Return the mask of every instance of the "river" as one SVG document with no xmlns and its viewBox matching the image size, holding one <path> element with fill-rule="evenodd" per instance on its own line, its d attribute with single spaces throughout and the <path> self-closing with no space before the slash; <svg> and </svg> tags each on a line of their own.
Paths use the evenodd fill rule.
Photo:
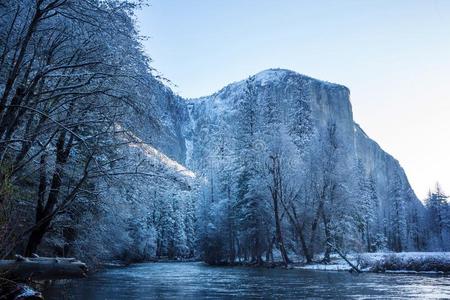
<svg viewBox="0 0 450 300">
<path fill-rule="evenodd" d="M 211 267 L 199 262 L 192 263 L 156 263 L 138 264 L 122 268 L 109 269 L 96 273 L 85 279 L 55 284 L 45 290 L 44 295 L 46 300 L 77 299 L 89 300 L 94 299 L 208 299 L 227 299 L 231 298 L 248 299 L 268 298 L 283 299 L 323 298 L 342 299 L 403 299 L 450 299 L 450 276 L 436 275 L 376 274 L 371 273 L 359 274 L 351 274 L 347 272 L 331 272 L 293 269 L 289 270 L 283 269 L 250 268 L 244 267 Z"/>
</svg>

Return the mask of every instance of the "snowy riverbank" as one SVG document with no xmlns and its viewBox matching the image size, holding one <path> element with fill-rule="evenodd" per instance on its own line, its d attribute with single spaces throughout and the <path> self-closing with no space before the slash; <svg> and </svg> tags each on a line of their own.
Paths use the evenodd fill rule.
<svg viewBox="0 0 450 300">
<path fill-rule="evenodd" d="M 360 269 L 365 272 L 403 272 L 414 273 L 418 272 L 429 273 L 450 273 L 450 252 L 404 252 L 402 253 L 372 253 L 352 254 L 348 255 L 348 259 Z M 317 263 L 309 264 L 295 267 L 295 268 L 312 270 L 333 271 L 350 271 L 351 269 L 348 263 L 341 258 L 333 254 L 331 263 L 327 264 Z"/>
<path fill-rule="evenodd" d="M 362 272 L 381 272 L 422 273 L 431 273 L 450 274 L 450 252 L 415 252 L 387 253 L 382 252 L 378 253 L 368 253 L 348 254 L 346 258 Z M 317 262 L 309 264 L 305 264 L 302 257 L 291 253 L 289 256 L 292 261 L 288 268 L 311 270 L 326 271 L 351 271 L 352 267 L 342 258 L 337 254 L 331 254 L 331 262 L 327 264 L 320 262 L 321 256 L 317 257 Z M 276 250 L 274 253 L 274 261 L 263 263 L 261 266 L 255 263 L 243 262 L 236 262 L 232 264 L 226 263 L 221 264 L 221 266 L 238 266 L 251 267 L 284 268 L 281 257 Z M 145 262 L 166 263 L 201 262 L 199 259 L 170 259 L 162 258 Z M 108 264 L 102 264 L 100 268 L 120 268 L 131 265 L 122 263 L 112 263 Z"/>
</svg>

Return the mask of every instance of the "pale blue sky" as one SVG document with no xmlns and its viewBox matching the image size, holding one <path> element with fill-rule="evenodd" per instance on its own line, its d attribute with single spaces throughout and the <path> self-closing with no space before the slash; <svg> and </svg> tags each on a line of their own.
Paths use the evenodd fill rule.
<svg viewBox="0 0 450 300">
<path fill-rule="evenodd" d="M 141 33 L 150 37 L 144 44 L 147 52 L 153 59 L 153 66 L 176 85 L 174 91 L 185 97 L 197 97 L 211 94 L 231 82 L 243 79 L 262 70 L 275 67 L 286 68 L 320 79 L 343 84 L 350 88 L 354 117 L 364 130 L 387 151 L 398 159 L 404 168 L 413 187 L 419 197 L 423 199 L 429 187 L 439 180 L 445 190 L 450 191 L 450 0 L 394 1 L 353 1 L 239 0 L 152 0 L 150 5 L 137 15 Z"/>
</svg>

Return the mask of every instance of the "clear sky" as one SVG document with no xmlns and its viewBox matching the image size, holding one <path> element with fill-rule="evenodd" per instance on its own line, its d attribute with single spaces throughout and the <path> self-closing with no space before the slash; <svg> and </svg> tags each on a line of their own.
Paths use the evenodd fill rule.
<svg viewBox="0 0 450 300">
<path fill-rule="evenodd" d="M 138 22 L 141 33 L 150 37 L 144 43 L 146 51 L 153 60 L 153 66 L 176 85 L 173 90 L 184 97 L 197 97 L 211 94 L 231 82 L 243 79 L 264 69 L 277 67 L 290 69 L 316 78 L 345 85 L 350 88 L 354 119 L 385 150 L 399 160 L 419 198 L 423 199 L 429 188 L 438 180 L 445 190 L 450 192 L 450 0 L 371 0 L 350 1 L 340 0 L 319 1 L 283 0 L 151 0 L 151 5 L 138 13 Z"/>
</svg>

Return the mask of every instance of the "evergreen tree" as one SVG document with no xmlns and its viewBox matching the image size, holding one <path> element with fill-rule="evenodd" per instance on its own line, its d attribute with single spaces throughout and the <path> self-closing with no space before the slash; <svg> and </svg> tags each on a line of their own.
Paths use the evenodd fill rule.
<svg viewBox="0 0 450 300">
<path fill-rule="evenodd" d="M 389 233 L 388 238 L 391 249 L 397 252 L 403 251 L 406 247 L 406 214 L 405 205 L 406 205 L 404 197 L 405 193 L 402 187 L 403 187 L 398 174 L 395 174 L 391 183 L 389 193 L 390 205 L 389 212 L 389 216 L 390 226 L 388 230 Z"/>
<path fill-rule="evenodd" d="M 450 246 L 450 242 L 448 241 L 448 237 L 450 237 L 450 216 L 449 214 L 450 206 L 448 202 L 448 197 L 443 191 L 439 183 L 436 183 L 435 189 L 432 193 L 430 190 L 426 203 L 428 222 L 430 231 L 436 239 L 439 244 L 438 247 L 442 249 L 446 249 Z"/>
<path fill-rule="evenodd" d="M 361 160 L 358 160 L 357 165 L 356 176 L 358 184 L 357 185 L 357 195 L 356 200 L 358 205 L 356 205 L 357 212 L 355 214 L 355 219 L 358 229 L 361 233 L 362 238 L 366 251 L 374 251 L 372 234 L 375 230 L 374 226 L 376 214 L 377 202 L 378 201 L 373 179 L 371 176 L 367 176 Z"/>
<path fill-rule="evenodd" d="M 261 193 L 260 166 L 258 165 L 259 159 L 257 144 L 259 134 L 257 126 L 258 111 L 256 93 L 256 86 L 254 77 L 250 77 L 245 83 L 245 87 L 244 97 L 238 102 L 237 122 L 238 128 L 237 145 L 238 161 L 239 165 L 237 187 L 237 202 L 239 227 L 243 238 L 243 246 L 246 252 L 250 255 L 251 261 L 262 263 L 261 255 L 264 248 L 264 205 L 263 195 Z"/>
</svg>

